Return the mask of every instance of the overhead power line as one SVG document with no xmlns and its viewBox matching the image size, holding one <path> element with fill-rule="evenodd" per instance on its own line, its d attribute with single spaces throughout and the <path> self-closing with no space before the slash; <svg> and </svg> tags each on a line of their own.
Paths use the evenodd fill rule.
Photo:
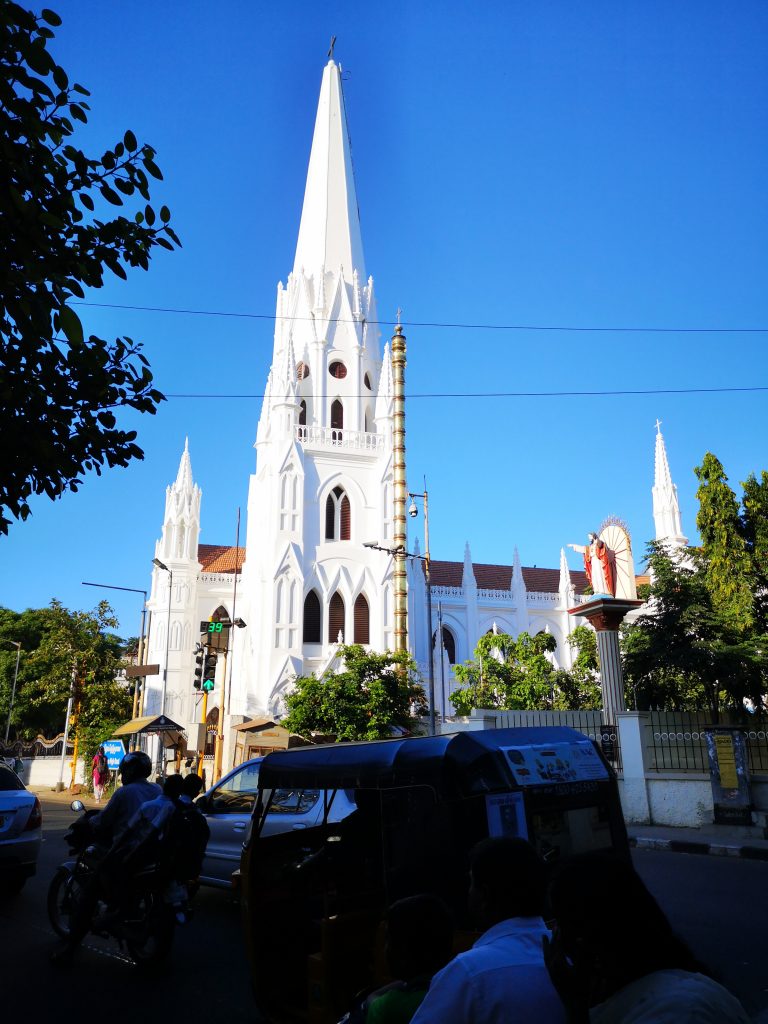
<svg viewBox="0 0 768 1024">
<path fill-rule="evenodd" d="M 428 321 L 404 321 L 402 327 L 506 331 L 572 332 L 581 333 L 642 333 L 683 334 L 724 334 L 728 333 L 749 334 L 768 333 L 768 327 L 733 328 L 729 327 L 694 327 L 590 326 L 523 324 L 459 323 Z M 72 302 L 78 306 L 213 317 L 223 317 L 274 321 L 278 319 L 306 321 L 313 322 L 313 317 L 279 317 L 275 314 L 264 314 L 218 310 L 207 310 L 90 302 Z M 394 321 L 378 321 L 366 321 L 377 326 L 394 327 Z M 340 318 L 328 318 L 330 323 L 356 323 L 359 321 Z"/>
<path fill-rule="evenodd" d="M 768 386 L 753 386 L 736 387 L 688 388 L 665 388 L 586 391 L 541 391 L 519 392 L 440 392 L 406 393 L 405 398 L 409 400 L 417 399 L 502 398 L 586 397 L 633 396 L 672 394 L 708 394 L 768 391 Z M 265 397 L 263 393 L 219 393 L 172 393 L 168 392 L 165 398 L 182 399 L 239 399 L 260 400 Z M 361 398 L 372 397 L 368 395 L 344 396 Z"/>
</svg>

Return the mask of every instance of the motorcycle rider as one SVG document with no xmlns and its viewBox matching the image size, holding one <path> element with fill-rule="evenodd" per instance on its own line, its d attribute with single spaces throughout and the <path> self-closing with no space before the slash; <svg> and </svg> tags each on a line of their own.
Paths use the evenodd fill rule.
<svg viewBox="0 0 768 1024">
<path fill-rule="evenodd" d="M 142 804 L 159 796 L 162 792 L 160 786 L 147 781 L 153 767 L 149 757 L 144 751 L 132 751 L 125 755 L 120 763 L 119 770 L 123 784 L 115 792 L 104 809 L 83 822 L 95 841 L 108 848 L 126 831 L 135 813 Z M 102 886 L 100 865 L 97 865 L 91 873 L 88 884 L 84 886 L 70 919 L 70 932 L 63 944 L 51 957 L 52 962 L 60 964 L 68 963 L 82 940 L 88 932 L 93 914 L 101 893 Z"/>
</svg>

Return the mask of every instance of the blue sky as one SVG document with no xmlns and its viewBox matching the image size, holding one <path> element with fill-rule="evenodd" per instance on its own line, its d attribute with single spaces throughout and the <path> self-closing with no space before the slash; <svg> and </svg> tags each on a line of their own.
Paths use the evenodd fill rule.
<svg viewBox="0 0 768 1024">
<path fill-rule="evenodd" d="M 184 248 L 90 296 L 95 302 L 267 315 L 262 319 L 82 307 L 80 313 L 89 332 L 142 339 L 161 391 L 171 394 L 198 392 L 262 394 L 271 356 L 276 284 L 292 267 L 320 78 L 331 34 L 344 76 L 367 269 L 375 278 L 380 318 L 391 323 L 400 305 L 408 339 L 407 392 L 414 395 L 768 386 L 767 333 L 688 333 L 681 328 L 768 328 L 768 72 L 768 6 L 759 2 L 657 2 L 353 3 L 132 3 L 50 2 L 65 20 L 51 49 L 70 75 L 92 91 L 90 122 L 76 137 L 86 151 L 112 147 L 128 127 L 156 148 L 165 180 L 152 197 L 169 205 Z M 654 421 L 660 417 L 688 536 L 695 537 L 695 466 L 709 449 L 719 456 L 733 485 L 766 467 L 766 392 L 653 396 L 482 398 L 412 397 L 407 406 L 408 476 L 413 490 L 428 476 L 432 557 L 461 560 L 466 539 L 476 561 L 510 562 L 516 544 L 524 564 L 558 566 L 559 550 L 613 513 L 628 522 L 637 554 L 652 535 Z M 92 607 L 100 593 L 81 586 L 82 579 L 148 589 L 154 541 L 160 535 L 165 488 L 174 478 L 187 434 L 196 479 L 203 489 L 202 543 L 234 543 L 237 506 L 245 508 L 260 401 L 175 399 L 154 417 L 133 417 L 146 460 L 87 479 L 79 494 L 33 501 L 33 516 L 0 541 L 0 603 L 19 610 L 58 598 L 72 608 Z M 415 327 L 425 322 L 583 328 L 668 327 L 673 333 L 582 332 Z M 140 597 L 104 592 L 118 611 L 124 636 L 138 631 Z"/>
</svg>

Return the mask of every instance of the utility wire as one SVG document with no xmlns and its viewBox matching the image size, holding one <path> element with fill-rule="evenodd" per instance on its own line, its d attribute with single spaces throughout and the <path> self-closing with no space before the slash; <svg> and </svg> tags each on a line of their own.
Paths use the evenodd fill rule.
<svg viewBox="0 0 768 1024">
<path fill-rule="evenodd" d="M 539 325 L 482 323 L 478 324 L 422 321 L 402 321 L 402 327 L 508 331 L 572 332 L 583 333 L 628 333 L 721 334 L 728 333 L 751 334 L 768 333 L 768 327 L 737 328 L 655 327 L 622 326 L 612 327 L 598 327 L 563 325 Z M 215 310 L 205 310 L 78 301 L 69 304 L 90 307 L 214 317 L 224 317 L 275 321 L 279 319 L 297 321 L 315 322 L 315 317 L 279 317 L 275 314 L 262 314 Z M 328 318 L 329 323 L 358 323 L 361 321 L 339 318 Z M 369 324 L 394 327 L 394 321 L 364 321 Z"/>
<path fill-rule="evenodd" d="M 768 386 L 750 386 L 746 387 L 679 388 L 664 388 L 621 390 L 581 391 L 494 392 L 444 392 L 406 393 L 405 398 L 409 400 L 417 399 L 500 398 L 584 397 L 632 396 L 671 394 L 706 394 L 752 392 L 768 392 Z M 264 393 L 221 394 L 207 393 L 169 393 L 164 397 L 176 399 L 240 399 L 259 400 L 265 397 Z M 374 396 L 370 393 L 366 395 L 344 395 L 343 397 L 365 398 Z M 297 397 L 317 397 L 301 395 Z"/>
</svg>

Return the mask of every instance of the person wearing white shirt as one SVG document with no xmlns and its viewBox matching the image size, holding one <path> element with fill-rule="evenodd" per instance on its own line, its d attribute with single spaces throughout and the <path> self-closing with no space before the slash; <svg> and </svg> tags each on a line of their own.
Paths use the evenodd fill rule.
<svg viewBox="0 0 768 1024">
<path fill-rule="evenodd" d="M 470 950 L 460 954 L 433 978 L 426 996 L 412 1020 L 412 1024 L 560 1024 L 566 1023 L 565 1009 L 549 977 L 543 958 L 543 938 L 549 934 L 542 918 L 546 880 L 545 867 L 533 847 L 523 839 L 508 837 L 492 837 L 474 847 L 470 857 L 469 910 L 483 933 Z"/>
</svg>

